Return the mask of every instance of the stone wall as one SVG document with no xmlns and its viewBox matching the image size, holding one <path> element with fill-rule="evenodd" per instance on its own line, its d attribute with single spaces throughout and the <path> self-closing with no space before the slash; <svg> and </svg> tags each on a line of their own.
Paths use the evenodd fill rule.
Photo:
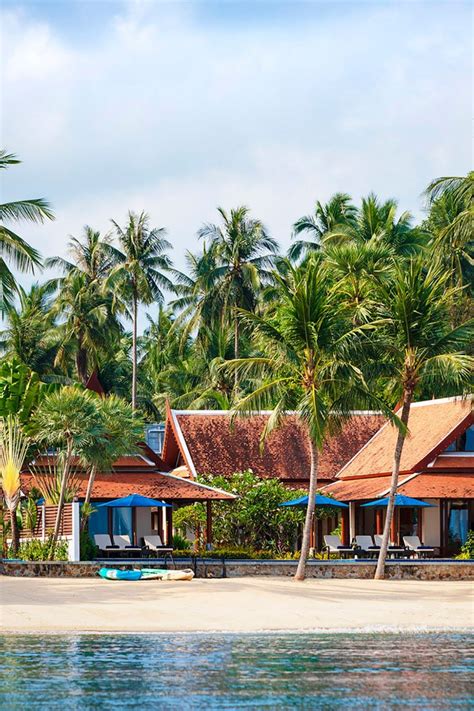
<svg viewBox="0 0 474 711">
<path fill-rule="evenodd" d="M 0 563 L 0 574 L 21 577 L 95 577 L 100 567 L 112 567 L 121 569 L 163 567 L 163 563 L 147 561 L 141 563 L 131 562 L 108 563 L 90 562 L 18 562 L 5 560 Z M 257 576 L 293 576 L 296 570 L 297 561 L 256 561 L 246 560 L 240 561 L 199 559 L 195 560 L 176 560 L 176 568 L 194 568 L 197 577 L 211 578 Z M 474 580 L 474 561 L 449 561 L 433 560 L 431 561 L 391 561 L 387 563 L 387 577 L 393 579 L 446 580 Z M 309 561 L 307 568 L 307 578 L 350 578 L 369 579 L 374 577 L 376 561 Z"/>
</svg>

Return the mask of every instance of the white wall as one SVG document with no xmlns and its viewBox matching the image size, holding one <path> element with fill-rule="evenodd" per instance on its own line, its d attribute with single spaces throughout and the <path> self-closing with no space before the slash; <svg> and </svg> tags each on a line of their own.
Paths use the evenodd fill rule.
<svg viewBox="0 0 474 711">
<path fill-rule="evenodd" d="M 151 509 L 146 507 L 136 507 L 136 522 L 137 542 L 140 546 L 142 537 L 150 535 L 157 532 L 152 530 Z"/>
<path fill-rule="evenodd" d="M 423 544 L 438 547 L 440 546 L 440 526 L 439 499 L 423 499 L 428 503 L 434 504 L 434 508 L 426 508 L 422 510 L 423 522 Z"/>
</svg>

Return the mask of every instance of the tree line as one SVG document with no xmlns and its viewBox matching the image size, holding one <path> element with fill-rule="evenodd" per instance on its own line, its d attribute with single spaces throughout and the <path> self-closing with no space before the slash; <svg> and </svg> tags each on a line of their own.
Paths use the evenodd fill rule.
<svg viewBox="0 0 474 711">
<path fill-rule="evenodd" d="M 176 407 L 232 409 L 240 413 L 262 408 L 273 410 L 262 438 L 280 423 L 284 411 L 296 410 L 307 427 L 312 447 L 309 498 L 298 577 L 304 577 L 317 481 L 318 455 L 328 434 L 335 432 L 352 410 L 367 407 L 380 409 L 399 429 L 383 543 L 377 575 L 383 572 L 401 455 L 408 428 L 411 403 L 418 398 L 464 393 L 471 386 L 473 329 L 472 308 L 474 172 L 462 177 L 436 179 L 426 189 L 427 217 L 417 225 L 407 211 L 399 215 L 395 200 L 381 201 L 373 193 L 355 205 L 348 194 L 336 194 L 325 204 L 317 202 L 312 213 L 295 221 L 291 247 L 285 256 L 260 220 L 252 217 L 248 208 L 219 209 L 216 223 L 205 224 L 198 233 L 202 249 L 186 253 L 186 271 L 174 269 L 164 228 L 153 228 L 146 213 L 129 213 L 125 224 L 112 220 L 110 232 L 103 236 L 91 227 L 69 241 L 69 260 L 51 256 L 44 264 L 57 270 L 59 276 L 26 290 L 17 285 L 7 263 L 12 260 L 20 271 L 40 265 L 39 255 L 4 225 L 2 220 L 47 219 L 53 217 L 45 201 L 23 201 L 0 207 L 2 306 L 7 324 L 1 337 L 5 359 L 14 357 L 46 381 L 85 382 L 95 370 L 106 391 L 127 399 L 150 418 L 162 417 L 166 398 Z M 152 303 L 160 306 L 156 320 L 147 315 L 148 324 L 142 336 L 137 333 L 138 308 Z M 3 153 L 4 168 L 18 159 Z M 396 402 L 402 405 L 399 418 L 392 411 Z"/>
</svg>

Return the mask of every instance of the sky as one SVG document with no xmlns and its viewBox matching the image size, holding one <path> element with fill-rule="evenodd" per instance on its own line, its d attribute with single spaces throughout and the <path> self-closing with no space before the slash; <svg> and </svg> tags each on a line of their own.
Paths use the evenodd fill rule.
<svg viewBox="0 0 474 711">
<path fill-rule="evenodd" d="M 46 256 L 66 253 L 69 235 L 79 236 L 85 223 L 106 233 L 112 218 L 123 224 L 128 209 L 149 211 L 153 227 L 166 227 L 176 266 L 183 269 L 185 251 L 199 249 L 197 230 L 205 222 L 216 221 L 216 206 L 231 208 L 245 203 L 286 249 L 290 242 L 292 225 L 299 216 L 311 212 L 316 199 L 326 201 L 336 190 L 350 193 L 356 201 L 373 189 L 383 198 L 396 197 L 401 208 L 422 217 L 422 192 L 433 177 L 466 173 L 472 166 L 472 6 L 463 0 L 368 0 L 364 1 L 233 0 L 55 0 L 2 0 L 0 7 L 1 40 L 0 115 L 0 143 L 24 161 L 2 173 L 1 201 L 44 196 L 52 203 L 57 220 L 40 226 L 23 225 L 20 233 Z"/>
</svg>

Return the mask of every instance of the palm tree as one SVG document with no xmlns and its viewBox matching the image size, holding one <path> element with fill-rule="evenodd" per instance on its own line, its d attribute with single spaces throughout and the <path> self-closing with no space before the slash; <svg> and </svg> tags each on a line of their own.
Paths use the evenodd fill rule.
<svg viewBox="0 0 474 711">
<path fill-rule="evenodd" d="M 381 301 L 380 324 L 377 335 L 382 348 L 382 355 L 391 371 L 390 389 L 393 394 L 401 397 L 402 406 L 400 418 L 403 426 L 398 433 L 394 455 L 390 491 L 381 549 L 378 560 L 375 579 L 383 578 L 402 453 L 409 422 L 410 408 L 416 393 L 422 386 L 432 387 L 435 392 L 447 384 L 453 385 L 457 391 L 468 384 L 473 372 L 474 358 L 465 354 L 465 350 L 472 342 L 474 335 L 474 319 L 453 329 L 449 326 L 448 308 L 456 288 L 449 288 L 450 274 L 437 264 L 427 268 L 420 256 L 395 265 L 393 279 L 379 286 L 379 297 Z"/>
<path fill-rule="evenodd" d="M 111 285 L 116 284 L 121 291 L 125 303 L 131 307 L 132 319 L 132 408 L 136 409 L 137 393 L 137 333 L 138 307 L 140 303 L 149 304 L 156 302 L 161 305 L 164 300 L 163 289 L 173 290 L 173 284 L 164 272 L 171 270 L 171 261 L 166 252 L 172 245 L 164 238 L 165 232 L 164 228 L 150 229 L 149 225 L 150 221 L 149 216 L 143 211 L 139 215 L 129 211 L 127 224 L 123 228 L 112 220 L 119 242 L 121 251 L 117 251 L 115 256 L 116 262 L 108 280 Z"/>
<path fill-rule="evenodd" d="M 111 353 L 115 338 L 120 335 L 121 327 L 111 310 L 111 301 L 97 289 L 89 284 L 84 274 L 73 271 L 61 281 L 60 290 L 52 308 L 53 316 L 60 316 L 62 320 L 57 329 L 59 342 L 54 364 L 66 369 L 70 358 L 74 356 L 77 375 L 82 384 L 86 384 L 92 368 L 96 367 L 103 352 Z"/>
<path fill-rule="evenodd" d="M 212 250 L 215 250 L 216 264 L 212 277 L 214 285 L 213 293 L 218 303 L 223 305 L 222 312 L 223 324 L 232 313 L 234 332 L 234 358 L 239 356 L 239 322 L 235 310 L 239 308 L 254 311 L 257 305 L 261 286 L 271 282 L 278 246 L 277 241 L 270 237 L 261 221 L 249 217 L 249 208 L 242 206 L 227 212 L 222 208 L 217 208 L 222 220 L 222 225 L 206 224 L 199 231 L 199 237 L 210 241 Z"/>
<path fill-rule="evenodd" d="M 58 449 L 58 456 L 62 459 L 61 466 L 61 484 L 55 525 L 51 541 L 50 559 L 53 559 L 60 530 L 66 492 L 71 472 L 74 456 L 80 456 L 87 446 L 102 436 L 104 448 L 106 444 L 106 436 L 98 407 L 98 396 L 86 390 L 68 386 L 46 396 L 40 404 L 35 414 L 35 439 L 40 444 L 45 444 Z"/>
<path fill-rule="evenodd" d="M 19 546 L 19 536 L 16 512 L 19 503 L 21 482 L 20 477 L 29 442 L 16 418 L 10 416 L 1 420 L 0 427 L 0 466 L 1 482 L 4 500 L 10 515 L 10 521 L 12 540 L 12 552 L 15 557 Z"/>
<path fill-rule="evenodd" d="M 51 310 L 52 301 L 51 297 L 55 290 L 55 284 L 48 282 L 41 285 L 37 283 L 33 284 L 28 292 L 19 285 L 18 289 L 19 305 L 9 305 L 6 309 L 6 328 L 0 333 L 0 348 L 8 357 L 15 357 L 26 366 L 41 375 L 45 375 L 51 372 L 57 345 L 56 338 L 54 314 Z"/>
<path fill-rule="evenodd" d="M 176 281 L 175 288 L 177 298 L 171 301 L 170 306 L 177 315 L 173 325 L 172 332 L 180 331 L 181 346 L 185 347 L 191 333 L 196 332 L 196 341 L 201 343 L 203 333 L 217 322 L 222 320 L 223 305 L 220 294 L 216 286 L 217 278 L 218 257 L 216 247 L 218 243 L 212 242 L 209 249 L 205 243 L 202 253 L 197 254 L 187 251 L 185 257 L 187 269 L 186 273 L 175 272 Z"/>
<path fill-rule="evenodd" d="M 430 212 L 427 223 L 433 234 L 432 247 L 435 255 L 440 255 L 453 276 L 453 283 L 460 286 L 464 284 L 472 285 L 472 277 L 474 273 L 474 244 L 473 235 L 474 213 L 474 170 L 464 177 L 449 177 L 439 178 L 430 184 L 425 192 L 430 208 Z"/>
<path fill-rule="evenodd" d="M 367 198 L 363 198 L 354 220 L 349 223 L 343 223 L 336 226 L 326 234 L 324 241 L 326 245 L 340 245 L 352 242 L 361 244 L 376 240 L 393 250 L 395 255 L 405 257 L 423 252 L 428 240 L 428 236 L 423 230 L 413 227 L 411 214 L 406 210 L 397 218 L 397 202 L 393 199 L 381 203 L 375 194 L 371 193 Z"/>
<path fill-rule="evenodd" d="M 107 471 L 111 469 L 115 461 L 121 456 L 135 453 L 138 449 L 138 442 L 143 440 L 144 434 L 144 428 L 143 421 L 136 416 L 130 404 L 121 398 L 112 394 L 99 400 L 97 404 L 101 427 L 94 436 L 87 440 L 79 450 L 79 454 L 82 461 L 89 469 L 89 478 L 84 503 L 86 512 L 90 504 L 95 478 L 97 471 Z M 83 518 L 83 529 L 85 526 L 86 518 Z"/>
<path fill-rule="evenodd" d="M 106 280 L 117 258 L 117 250 L 112 246 L 110 234 L 103 237 L 89 226 L 85 226 L 82 241 L 74 237 L 70 238 L 68 249 L 71 261 L 56 256 L 45 261 L 45 266 L 49 268 L 60 269 L 65 276 L 51 282 L 58 287 L 58 294 L 51 313 L 61 318 L 61 323 L 57 330 L 60 337 L 55 364 L 65 368 L 71 354 L 75 355 L 77 375 L 85 386 L 89 375 L 90 366 L 97 367 L 100 354 L 105 351 L 110 354 L 113 341 L 120 335 L 122 329 L 117 316 L 122 307 L 111 290 L 106 288 Z"/>
<path fill-rule="evenodd" d="M 272 411 L 262 437 L 280 424 L 286 411 L 295 411 L 308 431 L 311 457 L 308 499 L 300 558 L 296 575 L 297 580 L 304 580 L 314 514 L 317 485 L 319 454 L 328 435 L 337 431 L 352 409 L 366 403 L 376 404 L 393 417 L 379 399 L 370 394 L 351 351 L 364 327 L 354 330 L 347 316 L 346 308 L 333 288 L 328 265 L 315 255 L 303 267 L 290 269 L 285 278 L 279 277 L 280 297 L 268 314 L 260 315 L 240 309 L 240 318 L 252 330 L 255 343 L 263 356 L 237 359 L 229 363 L 228 367 L 247 377 L 256 379 L 255 389 L 236 404 L 235 412 L 248 412 L 271 406 Z"/>
<path fill-rule="evenodd" d="M 343 193 L 335 193 L 326 205 L 316 201 L 314 215 L 307 215 L 298 219 L 293 226 L 293 237 L 306 232 L 312 237 L 311 241 L 301 240 L 296 241 L 289 249 L 288 255 L 291 260 L 298 260 L 302 254 L 307 254 L 319 250 L 327 234 L 343 225 L 350 226 L 356 224 L 357 208 L 352 204 L 350 195 Z"/>
<path fill-rule="evenodd" d="M 40 266 L 41 262 L 39 252 L 29 245 L 26 241 L 4 224 L 4 221 L 17 222 L 24 220 L 32 222 L 42 222 L 46 219 L 55 219 L 47 201 L 43 199 L 29 199 L 0 204 L 0 309 L 4 310 L 8 306 L 12 304 L 14 294 L 16 290 L 16 280 L 7 263 L 12 262 L 13 266 L 22 272 L 29 271 L 33 272 L 35 267 Z M 9 154 L 4 150 L 0 150 L 0 169 L 5 169 L 12 165 L 19 164 L 20 160 L 13 154 Z"/>
</svg>

